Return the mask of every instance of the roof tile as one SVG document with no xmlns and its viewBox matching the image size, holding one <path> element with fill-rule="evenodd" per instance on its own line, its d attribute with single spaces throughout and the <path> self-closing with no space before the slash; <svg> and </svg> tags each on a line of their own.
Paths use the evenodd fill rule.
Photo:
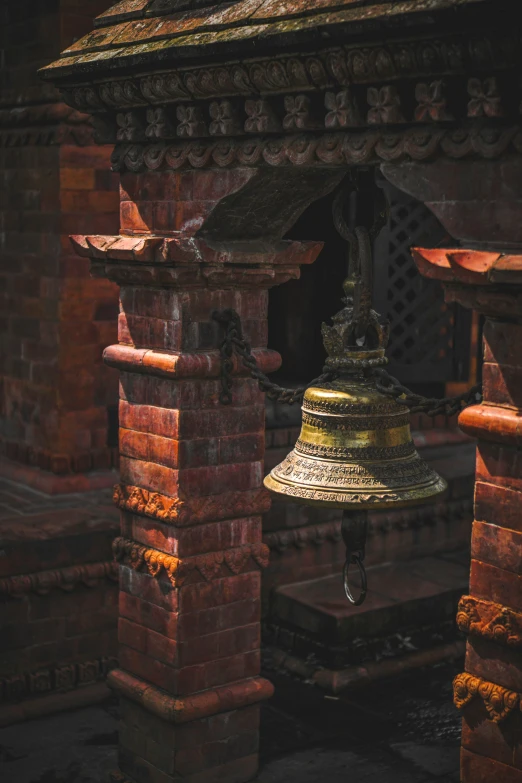
<svg viewBox="0 0 522 783">
<path fill-rule="evenodd" d="M 151 4 L 151 0 L 122 0 L 95 18 L 95 27 L 107 26 L 124 20 L 142 17 L 147 7 Z"/>
<path fill-rule="evenodd" d="M 161 11 L 183 6 L 187 0 L 123 0 L 99 18 L 118 20 L 116 24 L 97 28 L 67 49 L 59 60 L 42 71 L 49 74 L 63 68 L 64 75 L 71 67 L 81 64 L 118 60 L 133 55 L 168 49 L 186 51 L 194 47 L 203 47 L 267 37 L 372 20 L 396 18 L 409 13 L 426 12 L 474 4 L 486 0 L 239 0 L 225 3 L 215 0 L 212 5 L 199 2 L 197 8 L 164 15 Z M 129 13 L 137 18 L 120 21 Z M 157 9 L 158 16 L 149 16 L 153 8 Z"/>
</svg>

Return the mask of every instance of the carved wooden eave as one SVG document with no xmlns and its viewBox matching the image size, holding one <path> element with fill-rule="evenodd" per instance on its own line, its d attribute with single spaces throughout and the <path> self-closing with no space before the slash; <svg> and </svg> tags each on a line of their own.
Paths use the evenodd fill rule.
<svg viewBox="0 0 522 783">
<path fill-rule="evenodd" d="M 113 168 L 122 171 L 239 166 L 345 166 L 404 160 L 425 161 L 441 156 L 457 159 L 473 157 L 492 159 L 522 151 L 520 68 L 520 27 L 511 3 L 482 0 L 406 0 L 401 3 L 329 0 L 283 2 L 242 0 L 230 3 L 188 3 L 183 0 L 122 1 L 96 20 L 95 30 L 64 52 L 61 58 L 40 73 L 61 87 L 66 102 L 77 110 L 93 114 L 98 141 L 115 144 Z"/>
<path fill-rule="evenodd" d="M 96 19 L 94 31 L 73 44 L 63 52 L 60 60 L 47 67 L 59 79 L 78 72 L 97 74 L 101 69 L 110 70 L 151 66 L 155 69 L 164 62 L 186 60 L 207 60 L 218 56 L 257 51 L 289 50 L 298 45 L 305 47 L 326 39 L 364 34 L 365 30 L 383 32 L 400 25 L 433 24 L 433 14 L 444 16 L 454 25 L 464 22 L 464 18 L 456 20 L 455 12 L 471 9 L 474 19 L 480 6 L 488 5 L 490 0 L 403 0 L 397 3 L 390 0 L 265 0 L 213 0 L 190 2 L 175 0 L 124 0 Z M 502 1 L 495 4 L 495 14 L 501 13 Z"/>
<path fill-rule="evenodd" d="M 33 105 L 4 108 L 0 108 L 0 147 L 11 147 L 38 144 L 42 145 L 61 144 L 68 142 L 80 145 L 92 144 L 93 138 L 93 129 L 87 114 L 78 111 L 60 102 L 52 102 Z"/>
<path fill-rule="evenodd" d="M 437 280 L 444 285 L 446 302 L 454 301 L 490 317 L 495 317 L 499 310 L 507 316 L 518 317 L 522 303 L 522 256 L 510 253 L 488 252 L 471 249 L 438 249 L 412 248 L 413 258 L 420 273 L 425 277 Z M 474 438 L 477 434 L 472 428 L 468 430 L 465 423 L 470 411 L 475 411 L 475 407 L 466 409 L 459 418 L 459 425 Z"/>
</svg>

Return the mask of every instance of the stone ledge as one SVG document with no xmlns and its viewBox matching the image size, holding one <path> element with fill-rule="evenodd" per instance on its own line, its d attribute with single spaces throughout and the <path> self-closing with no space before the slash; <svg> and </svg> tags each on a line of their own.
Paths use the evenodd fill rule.
<svg viewBox="0 0 522 783">
<path fill-rule="evenodd" d="M 46 494 L 53 495 L 87 492 L 103 489 L 113 486 L 118 474 L 115 470 L 98 471 L 60 475 L 35 467 L 0 457 L 0 477 L 19 483 Z"/>
<path fill-rule="evenodd" d="M 103 656 L 95 659 L 77 661 L 20 674 L 16 674 L 0 679 L 0 711 L 9 707 L 22 709 L 25 704 L 40 701 L 54 696 L 65 695 L 72 691 L 85 689 L 105 679 L 109 672 L 117 666 L 117 659 L 110 656 Z"/>
<path fill-rule="evenodd" d="M 111 544 L 119 528 L 117 511 L 110 508 L 84 505 L 79 496 L 76 507 L 49 507 L 40 513 L 11 515 L 0 522 L 0 579 L 36 579 L 35 586 L 39 583 L 44 590 L 46 585 L 75 583 L 85 577 L 89 581 L 88 570 L 106 564 L 111 558 Z M 87 569 L 83 575 L 74 569 L 80 568 Z M 23 593 L 34 588 L 22 588 Z"/>
<path fill-rule="evenodd" d="M 269 681 L 260 677 L 252 678 L 198 693 L 193 696 L 177 699 L 163 691 L 120 669 L 112 670 L 107 679 L 108 686 L 123 696 L 137 703 L 144 708 L 169 723 L 185 723 L 250 705 L 271 698 L 274 689 Z"/>
<path fill-rule="evenodd" d="M 25 594 L 33 592 L 39 595 L 46 595 L 52 588 L 58 588 L 66 592 L 71 592 L 76 586 L 83 585 L 89 587 L 97 586 L 100 581 L 108 579 L 114 582 L 118 582 L 118 572 L 117 565 L 111 561 L 84 564 L 48 571 L 44 571 L 27 574 L 10 576 L 0 580 L 0 595 L 6 595 L 12 598 L 19 598 Z"/>
<path fill-rule="evenodd" d="M 359 688 L 381 679 L 398 675 L 413 669 L 431 665 L 448 660 L 461 658 L 465 651 L 465 642 L 458 641 L 443 645 L 439 645 L 426 650 L 412 652 L 399 658 L 367 663 L 360 666 L 352 666 L 341 669 L 318 668 L 277 648 L 269 648 L 267 656 L 271 665 L 277 668 L 281 668 L 302 679 L 311 681 L 326 691 L 335 695 L 349 689 Z"/>
<path fill-rule="evenodd" d="M 273 591 L 268 631 L 272 630 L 272 644 L 304 660 L 311 654 L 320 665 L 338 671 L 353 666 L 365 666 L 377 657 L 401 659 L 412 651 L 426 650 L 442 643 L 453 643 L 459 634 L 454 620 L 459 599 L 468 589 L 469 566 L 460 552 L 437 557 L 425 557 L 373 566 L 368 569 L 368 595 L 364 606 L 351 607 L 344 594 L 341 573 L 279 587 Z"/>
<path fill-rule="evenodd" d="M 68 710 L 84 707 L 102 702 L 110 698 L 111 692 L 104 682 L 101 682 L 64 693 L 54 693 L 38 698 L 27 700 L 18 704 L 0 705 L 0 727 L 9 726 L 13 724 Z"/>
<path fill-rule="evenodd" d="M 219 351 L 215 350 L 198 353 L 168 353 L 150 349 L 138 348 L 128 345 L 116 344 L 107 347 L 104 351 L 103 356 L 105 364 L 125 372 L 140 373 L 165 378 L 181 379 L 194 378 L 219 378 L 221 373 L 222 359 Z M 275 372 L 281 366 L 281 356 L 275 351 L 262 348 L 253 348 L 252 353 L 260 370 L 265 373 Z M 232 371 L 234 375 L 250 376 L 250 371 L 242 363 L 241 359 L 234 355 L 232 359 L 234 367 Z"/>
</svg>

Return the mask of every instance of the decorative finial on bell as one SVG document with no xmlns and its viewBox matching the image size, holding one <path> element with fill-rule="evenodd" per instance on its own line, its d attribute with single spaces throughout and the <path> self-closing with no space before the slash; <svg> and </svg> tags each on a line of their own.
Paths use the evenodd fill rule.
<svg viewBox="0 0 522 783">
<path fill-rule="evenodd" d="M 265 487 L 279 495 L 309 505 L 334 506 L 344 509 L 415 505 L 429 501 L 445 489 L 446 483 L 418 456 L 410 432 L 409 409 L 378 390 L 372 370 L 387 363 L 385 352 L 389 331 L 387 322 L 371 309 L 368 285 L 371 280 L 368 271 L 370 260 L 366 250 L 369 234 L 363 229 L 358 229 L 361 265 L 355 272 L 351 270 L 346 288 L 354 294 L 345 298 L 346 306 L 333 317 L 333 326 L 322 325 L 323 340 L 328 356 L 324 369 L 338 372 L 338 379 L 306 389 L 302 407 L 302 430 L 294 449 L 265 479 Z"/>
</svg>

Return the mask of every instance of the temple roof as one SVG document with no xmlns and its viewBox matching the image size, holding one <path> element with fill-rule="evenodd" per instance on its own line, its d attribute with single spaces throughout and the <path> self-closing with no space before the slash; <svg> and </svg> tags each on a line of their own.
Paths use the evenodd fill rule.
<svg viewBox="0 0 522 783">
<path fill-rule="evenodd" d="M 265 49 L 310 40 L 328 40 L 339 27 L 359 35 L 365 27 L 385 24 L 395 27 L 431 16 L 435 12 L 448 12 L 485 2 L 486 0 L 364 0 L 236 0 L 232 2 L 200 0 L 122 0 L 95 20 L 95 29 L 64 51 L 59 59 L 41 71 L 43 77 L 60 80 L 71 76 L 135 66 L 145 62 L 159 64 L 167 60 L 200 60 L 210 56 L 239 52 L 253 55 Z"/>
</svg>

